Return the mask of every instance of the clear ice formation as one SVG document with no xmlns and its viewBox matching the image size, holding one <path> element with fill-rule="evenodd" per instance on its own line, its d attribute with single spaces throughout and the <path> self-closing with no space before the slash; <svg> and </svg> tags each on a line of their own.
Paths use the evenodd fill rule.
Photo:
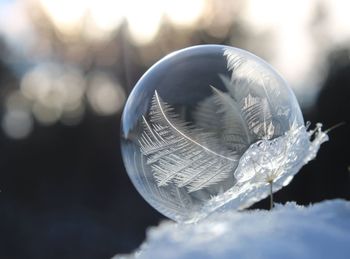
<svg viewBox="0 0 350 259">
<path fill-rule="evenodd" d="M 123 157 L 128 174 L 136 188 L 148 203 L 166 216 L 180 222 L 193 222 L 205 217 L 215 210 L 243 209 L 268 196 L 271 182 L 274 192 L 287 185 L 302 166 L 314 158 L 321 144 L 329 139 L 327 134 L 321 131 L 321 125 L 317 124 L 314 130 L 308 130 L 304 123 L 299 106 L 293 93 L 279 74 L 270 66 L 259 58 L 243 50 L 219 45 L 206 45 L 185 49 L 171 54 L 153 66 L 140 80 L 131 94 L 125 107 L 122 119 L 122 147 Z"/>
</svg>

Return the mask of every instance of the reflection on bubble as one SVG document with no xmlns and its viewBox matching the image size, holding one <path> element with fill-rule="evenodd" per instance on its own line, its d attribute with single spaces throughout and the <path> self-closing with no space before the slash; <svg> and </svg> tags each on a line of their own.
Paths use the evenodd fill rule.
<svg viewBox="0 0 350 259">
<path fill-rule="evenodd" d="M 113 81 L 113 79 L 103 73 L 98 73 L 93 75 L 87 92 L 87 96 L 90 104 L 96 113 L 103 115 L 110 115 L 120 110 L 125 100 L 125 95 L 124 91 L 120 85 Z"/>
<path fill-rule="evenodd" d="M 2 127 L 4 132 L 8 137 L 16 139 L 21 139 L 26 137 L 29 135 L 33 128 L 33 121 L 31 116 L 29 112 L 21 110 L 8 110 L 2 120 Z"/>
</svg>

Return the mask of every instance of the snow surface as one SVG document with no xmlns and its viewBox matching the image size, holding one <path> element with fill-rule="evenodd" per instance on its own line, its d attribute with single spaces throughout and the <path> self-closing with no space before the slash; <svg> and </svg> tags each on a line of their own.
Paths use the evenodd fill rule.
<svg viewBox="0 0 350 259">
<path fill-rule="evenodd" d="M 164 221 L 157 227 L 153 227 L 148 230 L 146 240 L 134 254 L 128 255 L 117 255 L 112 259 L 121 258 L 186 258 L 190 259 L 197 258 L 219 258 L 260 259 L 267 258 L 272 259 L 276 258 L 281 259 L 296 258 L 300 259 L 309 258 L 321 259 L 325 258 L 350 259 L 350 202 L 343 200 L 333 200 L 323 202 L 306 207 L 300 206 L 295 203 L 288 203 L 284 205 L 278 205 L 271 211 L 258 210 L 239 212 L 233 211 L 222 213 L 216 213 L 196 224 L 184 225 L 169 221 Z"/>
</svg>

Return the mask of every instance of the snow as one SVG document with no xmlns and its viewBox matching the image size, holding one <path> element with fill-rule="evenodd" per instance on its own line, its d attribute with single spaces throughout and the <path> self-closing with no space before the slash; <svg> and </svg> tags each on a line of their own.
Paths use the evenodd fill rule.
<svg viewBox="0 0 350 259">
<path fill-rule="evenodd" d="M 216 213 L 205 219 L 195 224 L 182 225 L 171 221 L 164 221 L 157 227 L 153 227 L 148 230 L 146 240 L 134 254 L 128 255 L 118 255 L 112 258 L 176 258 L 226 258 L 253 259 L 296 258 L 300 259 L 307 258 L 315 258 L 320 259 L 325 258 L 350 259 L 350 201 L 339 200 L 326 201 L 305 207 L 292 202 L 284 205 L 278 205 L 271 211 L 258 210 L 241 212 L 233 211 L 221 213 Z"/>
</svg>

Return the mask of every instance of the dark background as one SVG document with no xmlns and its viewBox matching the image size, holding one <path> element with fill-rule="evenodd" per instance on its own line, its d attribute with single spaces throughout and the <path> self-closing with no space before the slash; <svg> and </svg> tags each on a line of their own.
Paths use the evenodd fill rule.
<svg viewBox="0 0 350 259">
<path fill-rule="evenodd" d="M 0 139 L 0 258 L 110 258 L 118 253 L 128 253 L 137 248 L 144 239 L 146 227 L 157 224 L 163 217 L 145 202 L 132 185 L 124 169 L 121 157 L 119 133 L 121 108 L 101 111 L 86 94 L 81 97 L 86 111 L 77 123 L 70 125 L 58 119 L 45 121 L 29 110 L 32 128 L 23 134 L 10 135 L 3 119 Z M 135 42 L 128 33 L 128 24 L 126 20 L 108 34 L 108 38 L 93 43 L 78 34 L 67 35 L 59 31 L 60 27 L 51 20 L 36 1 L 29 1 L 24 10 L 30 13 L 29 17 L 38 39 L 47 41 L 50 51 L 44 50 L 41 44 L 27 47 L 25 41 L 20 48 L 8 40 L 8 34 L 2 32 L 0 39 L 0 81 L 1 119 L 13 108 L 7 99 L 14 93 L 21 93 L 24 76 L 37 66 L 49 60 L 55 62 L 59 66 L 69 64 L 80 69 L 82 77 L 89 86 L 90 74 L 97 70 L 117 79 L 115 87 L 120 87 L 127 95 L 141 75 L 157 60 L 173 50 L 193 45 L 211 43 L 233 45 L 250 50 L 268 60 L 271 54 L 264 44 L 258 46 L 253 42 L 263 39 L 268 42 L 269 38 L 252 35 L 242 21 L 232 19 L 220 24 L 212 22 L 206 27 L 192 25 L 185 28 L 164 20 L 155 39 L 147 43 Z M 329 133 L 330 141 L 322 146 L 316 160 L 305 166 L 289 185 L 275 195 L 276 202 L 295 201 L 299 204 L 308 204 L 328 199 L 342 198 L 350 199 L 349 149 L 350 143 L 349 131 L 350 97 L 350 66 L 348 41 L 322 50 L 323 69 L 314 68 L 323 80 L 314 81 L 320 91 L 314 94 L 313 101 L 302 106 L 305 121 L 322 122 L 325 129 L 345 120 L 347 124 Z M 313 22 L 321 24 L 328 9 L 317 5 Z M 225 17 L 224 11 L 210 1 L 204 1 L 209 5 L 217 7 L 215 15 Z M 254 208 L 268 209 L 268 200 L 257 203 Z M 0 9 L 12 4 L 24 1 L 0 1 Z M 297 88 L 298 99 L 303 99 L 303 88 Z M 25 109 L 18 102 L 14 109 Z M 235 5 L 233 9 L 236 15 L 240 9 Z M 13 126 L 21 128 L 21 120 Z"/>
</svg>

